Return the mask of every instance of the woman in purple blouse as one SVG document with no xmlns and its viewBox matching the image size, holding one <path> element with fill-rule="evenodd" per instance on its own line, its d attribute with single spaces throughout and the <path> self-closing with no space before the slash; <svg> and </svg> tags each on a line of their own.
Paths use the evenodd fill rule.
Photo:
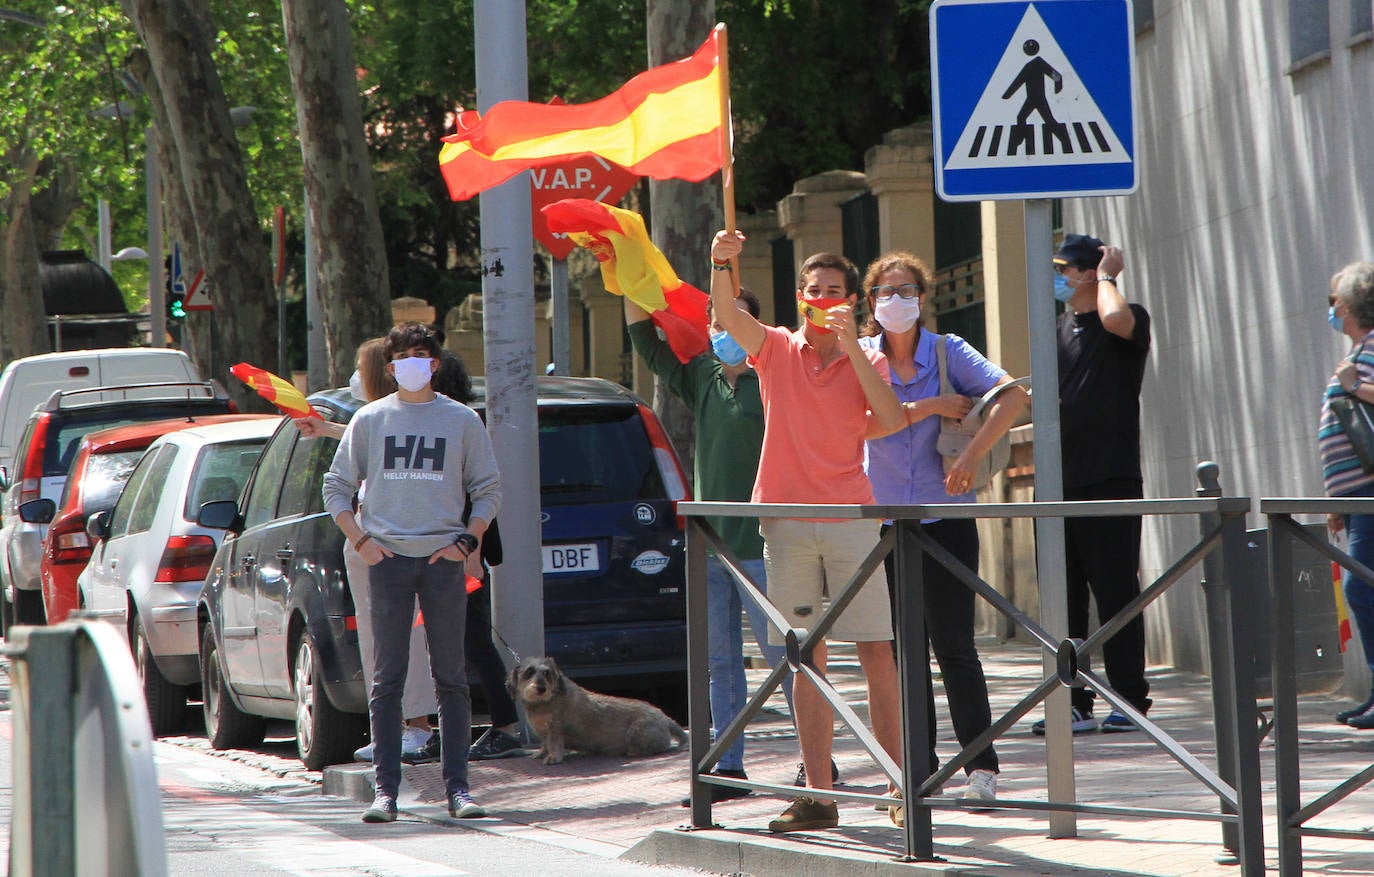
<svg viewBox="0 0 1374 877">
<path fill-rule="evenodd" d="M 923 262 L 908 252 L 892 252 L 877 259 L 868 269 L 864 282 L 871 318 L 862 343 L 879 349 L 888 357 L 892 385 L 907 415 L 908 426 L 893 434 L 867 441 L 866 466 L 878 504 L 974 503 L 972 480 L 977 463 L 1011 426 L 1029 399 L 1020 386 L 1001 393 L 982 427 L 948 471 L 937 448 L 941 417 L 959 418 L 968 413 L 974 400 L 995 386 L 1013 379 L 957 335 L 945 336 L 947 378 L 954 392 L 941 396 L 937 344 L 941 336 L 924 329 L 920 310 L 931 290 L 930 271 Z M 954 728 L 961 746 L 967 746 L 992 724 L 986 682 L 974 638 L 974 593 L 928 554 L 922 566 L 926 617 L 926 659 L 932 649 L 940 667 Z M 921 521 L 925 534 L 952 553 L 963 564 L 977 573 L 979 549 L 976 521 L 928 519 Z M 995 797 L 998 762 L 995 750 L 989 745 L 965 767 L 969 780 L 961 796 L 969 800 L 990 800 Z M 931 740 L 935 739 L 933 685 L 927 689 Z M 890 590 L 905 585 L 895 580 L 892 556 L 886 562 Z M 931 770 L 939 765 L 932 748 Z"/>
</svg>

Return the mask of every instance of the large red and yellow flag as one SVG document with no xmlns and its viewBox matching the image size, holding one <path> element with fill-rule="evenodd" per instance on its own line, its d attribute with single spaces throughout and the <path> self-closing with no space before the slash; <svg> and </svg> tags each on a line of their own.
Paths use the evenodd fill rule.
<svg viewBox="0 0 1374 877">
<path fill-rule="evenodd" d="M 304 396 L 294 385 L 274 374 L 245 362 L 230 367 L 230 373 L 240 380 L 284 413 L 294 418 L 322 418 L 309 404 Z"/>
<path fill-rule="evenodd" d="M 465 200 L 522 172 L 586 154 L 595 154 L 636 174 L 657 179 L 703 180 L 722 167 L 725 161 L 722 129 L 727 123 L 721 95 L 721 28 L 717 28 L 692 56 L 640 73 L 611 95 L 587 104 L 553 105 L 506 100 L 491 107 L 485 116 L 470 110 L 459 115 L 456 133 L 446 137 L 438 160 L 452 200 Z"/>
<path fill-rule="evenodd" d="M 551 231 L 566 234 L 576 245 L 589 249 L 599 261 L 604 284 L 609 292 L 625 296 L 648 312 L 679 360 L 685 363 L 709 349 L 707 326 L 707 295 L 680 280 L 666 258 L 650 240 L 640 214 L 587 199 L 566 199 L 544 207 L 542 211 Z"/>
</svg>

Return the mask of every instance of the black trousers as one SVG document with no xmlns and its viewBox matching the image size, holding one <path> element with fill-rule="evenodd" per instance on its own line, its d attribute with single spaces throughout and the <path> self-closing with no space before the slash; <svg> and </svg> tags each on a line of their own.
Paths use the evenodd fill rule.
<svg viewBox="0 0 1374 877">
<path fill-rule="evenodd" d="M 1089 634 L 1089 593 L 1097 604 L 1099 624 L 1105 624 L 1140 593 L 1139 569 L 1141 518 L 1137 516 L 1065 519 L 1068 628 L 1070 637 L 1084 639 Z M 1103 646 L 1102 653 L 1108 684 L 1143 714 L 1152 704 L 1145 675 L 1145 631 L 1143 617 L 1138 615 Z M 1140 499 L 1144 496 L 1141 481 L 1120 479 L 1064 490 L 1066 500 Z M 1092 711 L 1095 694 L 1086 688 L 1072 689 L 1072 705 L 1085 713 Z"/>
<path fill-rule="evenodd" d="M 961 747 L 965 747 L 991 726 L 991 718 L 987 685 L 974 637 L 975 594 L 929 554 L 924 554 L 922 569 L 926 619 L 925 658 L 928 665 L 932 650 L 941 672 L 952 723 Z M 979 543 L 976 522 L 972 520 L 942 520 L 923 525 L 924 532 L 977 574 L 979 562 Z M 988 745 L 965 766 L 966 773 L 978 768 L 998 772 L 998 758 L 994 748 Z M 934 689 L 932 680 L 926 689 L 930 740 L 936 740 Z M 895 556 L 889 555 L 884 562 L 896 619 Z M 930 755 L 932 773 L 939 765 L 933 746 Z M 910 556 L 917 550 L 914 542 L 909 542 Z"/>
</svg>

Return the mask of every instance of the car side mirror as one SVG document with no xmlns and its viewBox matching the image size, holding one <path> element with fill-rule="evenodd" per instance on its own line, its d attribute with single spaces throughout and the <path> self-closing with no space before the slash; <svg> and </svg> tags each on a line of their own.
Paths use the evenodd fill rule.
<svg viewBox="0 0 1374 877">
<path fill-rule="evenodd" d="M 89 517 L 86 522 L 85 531 L 92 543 L 106 539 L 109 535 L 111 515 L 110 510 L 102 510 Z"/>
<path fill-rule="evenodd" d="M 222 500 L 205 503 L 201 506 L 197 518 L 198 525 L 210 528 L 236 531 L 241 528 L 236 501 L 230 500 Z"/>
<path fill-rule="evenodd" d="M 9 471 L 7 466 L 0 466 L 0 492 L 6 491 L 10 486 Z"/>
<path fill-rule="evenodd" d="M 17 509 L 21 520 L 26 523 L 39 524 L 49 524 L 55 516 L 56 510 L 56 503 L 51 499 L 41 498 L 21 504 Z"/>
</svg>

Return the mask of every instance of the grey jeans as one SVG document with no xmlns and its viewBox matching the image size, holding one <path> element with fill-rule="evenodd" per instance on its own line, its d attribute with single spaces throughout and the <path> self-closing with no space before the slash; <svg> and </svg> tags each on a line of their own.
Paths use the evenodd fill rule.
<svg viewBox="0 0 1374 877">
<path fill-rule="evenodd" d="M 427 557 L 396 556 L 384 558 L 370 569 L 370 610 L 375 646 L 375 670 L 369 702 L 377 792 L 396 796 L 400 781 L 402 716 L 402 700 L 409 664 L 410 634 L 417 597 L 424 618 L 439 716 L 443 776 L 448 794 L 468 789 L 467 759 L 471 736 L 471 707 L 465 669 L 464 638 L 467 595 L 462 563 L 442 559 L 430 565 Z"/>
</svg>

